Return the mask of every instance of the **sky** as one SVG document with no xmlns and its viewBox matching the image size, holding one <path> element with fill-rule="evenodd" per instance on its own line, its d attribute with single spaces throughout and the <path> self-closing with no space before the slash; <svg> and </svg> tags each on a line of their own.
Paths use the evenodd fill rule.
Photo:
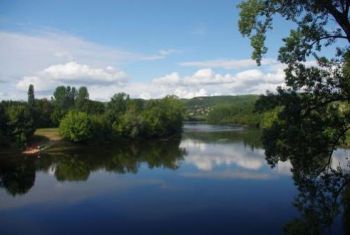
<svg viewBox="0 0 350 235">
<path fill-rule="evenodd" d="M 249 40 L 241 35 L 238 30 L 239 11 L 236 6 L 241 1 L 229 0 L 149 0 L 145 1 L 139 0 L 73 0 L 0 0 L 0 100 L 15 99 L 26 99 L 29 83 L 34 85 L 36 97 L 50 97 L 56 87 L 60 85 L 80 87 L 85 85 L 89 90 L 91 99 L 106 101 L 115 93 L 124 92 L 135 98 L 159 98 L 168 95 L 176 95 L 182 98 L 189 98 L 197 96 L 261 94 L 283 84 L 283 66 L 276 61 L 278 49 L 282 44 L 281 39 L 288 35 L 289 28 L 282 22 L 278 21 L 273 32 L 269 34 L 267 40 L 268 52 L 263 60 L 263 64 L 260 68 L 250 58 L 252 51 Z"/>
</svg>

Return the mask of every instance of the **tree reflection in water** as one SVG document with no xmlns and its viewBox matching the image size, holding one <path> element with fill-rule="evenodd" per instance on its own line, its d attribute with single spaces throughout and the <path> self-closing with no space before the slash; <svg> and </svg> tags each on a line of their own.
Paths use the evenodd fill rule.
<svg viewBox="0 0 350 235">
<path fill-rule="evenodd" d="M 42 155 L 41 158 L 34 158 L 19 156 L 4 156 L 0 157 L 0 187 L 4 188 L 12 195 L 24 194 L 28 192 L 34 184 L 36 172 L 43 171 L 53 173 L 55 177 L 58 181 L 87 181 L 91 172 L 102 169 L 120 174 L 131 173 L 137 173 L 141 164 L 146 164 L 151 168 L 156 168 L 161 167 L 169 169 L 177 169 L 180 162 L 185 154 L 185 150 L 179 147 L 180 139 L 175 140 L 161 141 L 133 142 L 134 143 L 126 142 L 120 143 L 114 147 L 110 146 L 106 146 L 66 149 L 59 147 L 53 148 L 52 151 Z"/>
<path fill-rule="evenodd" d="M 0 187 L 6 188 L 7 192 L 14 196 L 24 194 L 30 190 L 34 184 L 35 178 L 35 159 L 15 158 L 9 158 L 4 161 L 0 157 Z"/>
<path fill-rule="evenodd" d="M 273 127 L 263 133 L 263 140 L 267 162 L 273 167 L 280 161 L 290 160 L 292 167 L 291 171 L 293 175 L 293 179 L 298 191 L 297 195 L 294 202 L 295 207 L 300 211 L 301 217 L 288 222 L 284 227 L 284 234 L 321 234 L 327 231 L 332 232 L 332 226 L 337 218 L 342 214 L 345 234 L 349 234 L 350 219 L 349 216 L 350 183 L 349 164 L 341 165 L 334 158 L 334 153 L 337 147 L 333 141 L 329 141 L 328 137 L 322 133 L 322 127 L 307 130 L 307 135 L 304 130 L 298 132 L 296 129 L 292 131 L 290 129 L 286 131 L 289 136 L 280 136 L 283 131 L 277 130 Z M 346 155 L 342 157 L 347 159 Z"/>
</svg>

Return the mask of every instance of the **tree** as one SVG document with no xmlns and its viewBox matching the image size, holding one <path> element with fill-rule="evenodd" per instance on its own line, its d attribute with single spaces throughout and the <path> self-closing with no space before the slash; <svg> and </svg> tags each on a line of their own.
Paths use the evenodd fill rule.
<svg viewBox="0 0 350 235">
<path fill-rule="evenodd" d="M 67 112 L 75 106 L 75 101 L 77 97 L 78 93 L 75 87 L 69 87 L 71 86 L 63 87 L 65 86 L 60 86 L 55 89 L 54 94 L 52 101 L 54 108 L 52 115 L 52 120 L 55 125 L 59 125 L 60 121 Z"/>
<path fill-rule="evenodd" d="M 53 111 L 53 106 L 51 102 L 45 98 L 41 99 L 36 100 L 33 114 L 35 123 L 35 126 L 38 128 L 46 128 L 54 126 L 51 119 Z"/>
<path fill-rule="evenodd" d="M 31 84 L 30 83 L 28 90 L 28 103 L 29 107 L 32 107 L 34 105 L 35 99 L 34 90 L 34 86 Z"/>
<path fill-rule="evenodd" d="M 286 88 L 278 88 L 276 94 L 271 93 L 261 97 L 255 107 L 261 111 L 278 108 L 279 112 L 277 119 L 264 130 L 262 138 L 267 161 L 273 166 L 279 161 L 291 160 L 293 177 L 299 191 L 295 204 L 301 211 L 305 217 L 304 221 L 295 221 L 287 226 L 285 232 L 293 234 L 308 229 L 309 234 L 317 233 L 325 225 L 330 225 L 339 210 L 330 210 L 328 206 L 318 207 L 317 203 L 324 199 L 328 202 L 337 202 L 338 198 L 349 184 L 350 180 L 349 173 L 339 167 L 335 169 L 331 166 L 333 153 L 337 147 L 345 142 L 347 133 L 350 128 L 350 21 L 349 16 L 350 0 L 322 0 L 318 1 L 304 0 L 247 0 L 239 4 L 240 12 L 239 28 L 242 34 L 249 37 L 253 48 L 252 58 L 260 65 L 263 55 L 268 51 L 265 45 L 266 33 L 273 28 L 273 20 L 276 15 L 294 23 L 295 27 L 290 32 L 289 36 L 283 39 L 283 44 L 279 51 L 278 60 L 287 65 L 285 72 Z M 329 212 L 327 219 L 319 218 L 320 210 Z M 316 65 L 308 66 L 306 62 L 311 59 L 316 60 Z M 336 198 L 332 201 L 328 201 L 328 196 Z M 311 230 L 310 222 L 313 223 L 315 230 Z M 329 56 L 323 56 L 326 48 Z M 333 50 L 333 55 L 329 54 Z"/>
<path fill-rule="evenodd" d="M 0 104 L 0 146 L 3 145 L 7 145 L 9 142 L 7 137 L 8 133 L 8 129 L 7 122 L 8 121 L 6 116 L 5 109 L 2 104 L 1 102 Z"/>
<path fill-rule="evenodd" d="M 30 111 L 26 105 L 22 104 L 10 104 L 5 108 L 5 112 L 7 121 L 8 136 L 12 141 L 16 142 L 18 146 L 23 146 L 27 143 L 29 139 L 33 134 L 35 130 L 34 123 L 31 112 Z"/>
<path fill-rule="evenodd" d="M 126 109 L 127 109 L 127 105 L 130 99 L 128 94 L 123 93 L 118 93 L 113 96 L 107 106 L 107 110 L 109 118 L 111 122 L 111 123 L 118 122 L 118 119 L 121 114 L 125 113 Z"/>
<path fill-rule="evenodd" d="M 266 32 L 273 28 L 273 16 L 278 15 L 287 20 L 293 22 L 297 25 L 296 29 L 292 29 L 288 38 L 284 39 L 285 46 L 281 48 L 279 60 L 286 63 L 301 61 L 305 61 L 306 57 L 334 43 L 340 39 L 350 42 L 350 29 L 349 10 L 350 2 L 347 0 L 324 0 L 318 1 L 306 0 L 246 0 L 239 4 L 240 11 L 239 30 L 245 36 L 250 37 L 251 44 L 254 49 L 252 56 L 260 64 L 263 55 L 268 51 L 265 46 Z M 330 23 L 334 20 L 335 24 Z"/>
<path fill-rule="evenodd" d="M 59 133 L 65 138 L 70 141 L 75 142 L 83 142 L 88 140 L 92 138 L 93 134 L 92 126 L 91 121 L 87 114 L 82 112 L 75 111 L 71 111 L 67 113 L 67 114 L 62 120 L 59 127 Z"/>
<path fill-rule="evenodd" d="M 286 89 L 279 88 L 276 95 L 269 94 L 258 101 L 257 105 L 262 110 L 270 109 L 278 106 L 283 107 L 276 121 L 264 132 L 263 139 L 267 157 L 272 164 L 279 160 L 301 156 L 297 151 L 302 146 L 321 158 L 331 156 L 336 147 L 345 141 L 345 135 L 350 126 L 350 111 L 349 107 L 350 95 L 350 55 L 349 51 L 350 33 L 349 7 L 350 1 L 329 0 L 323 1 L 266 0 L 245 0 L 239 6 L 241 10 L 240 14 L 239 29 L 244 36 L 249 36 L 254 50 L 252 57 L 260 64 L 262 56 L 267 50 L 264 44 L 266 32 L 272 28 L 273 17 L 277 14 L 286 19 L 295 23 L 296 28 L 291 30 L 289 36 L 283 40 L 284 44 L 280 49 L 278 59 L 287 65 L 285 71 Z M 327 47 L 333 48 L 337 46 L 333 58 L 326 58 L 320 55 L 323 49 Z M 317 61 L 317 66 L 306 66 L 305 61 L 312 57 Z M 343 40 L 346 44 L 336 44 L 339 40 Z"/>
<path fill-rule="evenodd" d="M 143 128 L 143 135 L 146 137 L 169 137 L 169 136 L 181 133 L 183 120 L 185 111 L 184 107 L 177 97 L 173 96 L 168 96 L 160 100 L 153 100 L 148 102 L 146 106 L 144 111 L 142 112 L 141 117 Z"/>
<path fill-rule="evenodd" d="M 76 106 L 79 111 L 86 111 L 87 109 L 89 97 L 89 94 L 87 88 L 83 86 L 79 88 L 77 97 L 76 98 Z"/>
</svg>

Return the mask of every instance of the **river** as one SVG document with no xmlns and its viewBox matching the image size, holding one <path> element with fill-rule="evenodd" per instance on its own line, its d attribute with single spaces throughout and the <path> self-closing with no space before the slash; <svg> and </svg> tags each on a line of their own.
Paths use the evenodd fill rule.
<svg viewBox="0 0 350 235">
<path fill-rule="evenodd" d="M 136 143 L 119 143 L 114 145 L 80 148 L 58 148 L 36 158 L 17 156 L 0 156 L 0 234 L 192 234 L 282 234 L 284 225 L 299 216 L 299 212 L 293 205 L 293 201 L 298 192 L 292 177 L 291 165 L 288 161 L 280 163 L 272 169 L 267 163 L 261 143 L 259 130 L 230 126 L 218 126 L 202 124 L 185 124 L 182 139 L 155 141 L 140 141 Z M 329 230 L 334 234 L 342 234 L 343 228 L 342 220 L 337 217 Z M 348 154 L 347 150 L 341 149 L 336 152 L 334 165 L 345 164 L 342 159 Z"/>
</svg>

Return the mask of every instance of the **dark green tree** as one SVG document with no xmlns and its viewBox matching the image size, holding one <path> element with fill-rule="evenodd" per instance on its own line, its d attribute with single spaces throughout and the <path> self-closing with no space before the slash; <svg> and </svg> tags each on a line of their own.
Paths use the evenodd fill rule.
<svg viewBox="0 0 350 235">
<path fill-rule="evenodd" d="M 118 93 L 113 96 L 108 104 L 108 109 L 111 113 L 116 115 L 125 112 L 127 108 L 127 105 L 130 99 L 129 95 L 128 95 L 124 93 Z"/>
<path fill-rule="evenodd" d="M 78 93 L 76 100 L 76 106 L 79 111 L 87 111 L 89 98 L 89 94 L 87 88 L 83 86 L 79 88 Z"/>
<path fill-rule="evenodd" d="M 28 103 L 29 107 L 33 107 L 34 105 L 35 99 L 34 90 L 34 86 L 31 84 L 30 83 L 28 90 Z"/>
<path fill-rule="evenodd" d="M 9 143 L 9 141 L 7 137 L 8 133 L 9 129 L 8 131 L 7 120 L 8 122 L 7 117 L 5 111 L 5 109 L 2 103 L 0 103 L 0 146 L 3 145 L 8 145 Z"/>
<path fill-rule="evenodd" d="M 60 121 L 67 112 L 75 107 L 75 103 L 78 93 L 75 87 L 66 86 L 60 86 L 55 89 L 52 101 L 54 108 L 52 115 L 52 119 L 53 123 L 57 126 L 59 125 Z"/>
<path fill-rule="evenodd" d="M 34 110 L 33 114 L 35 123 L 35 126 L 38 128 L 45 128 L 52 127 L 53 125 L 51 118 L 53 113 L 53 109 L 54 109 L 52 102 L 45 98 L 41 99 L 37 99 L 35 102 Z"/>
<path fill-rule="evenodd" d="M 298 150 L 302 149 L 304 153 L 313 153 L 313 157 L 317 156 L 321 159 L 331 156 L 336 147 L 345 141 L 345 135 L 350 126 L 350 111 L 349 107 L 350 95 L 350 71 L 349 67 L 350 57 L 349 53 L 350 31 L 349 9 L 350 1 L 309 1 L 279 0 L 248 0 L 242 2 L 239 6 L 241 10 L 240 15 L 239 28 L 242 34 L 249 37 L 254 50 L 252 57 L 260 63 L 262 56 L 267 50 L 264 44 L 266 32 L 273 27 L 272 23 L 275 15 L 279 15 L 287 20 L 295 23 L 296 27 L 290 31 L 290 35 L 283 40 L 284 44 L 280 49 L 278 59 L 287 65 L 285 76 L 287 88 L 279 88 L 276 95 L 269 94 L 258 101 L 257 106 L 262 110 L 270 109 L 278 106 L 282 107 L 278 118 L 264 134 L 263 139 L 268 159 L 271 164 L 294 157 L 299 159 L 303 154 Z M 325 47 L 336 48 L 333 58 L 326 58 L 320 55 Z M 317 66 L 308 66 L 304 63 L 311 58 L 317 60 Z M 341 39 L 344 43 L 336 44 Z"/>
<path fill-rule="evenodd" d="M 304 216 L 304 220 L 295 220 L 287 225 L 285 232 L 291 234 L 319 234 L 326 225 L 330 225 L 339 211 L 336 203 L 349 183 L 349 176 L 348 171 L 340 168 L 333 169 L 331 165 L 333 153 L 338 146 L 344 143 L 346 134 L 350 127 L 350 56 L 349 49 L 350 37 L 349 0 L 323 0 L 319 1 L 283 0 L 247 0 L 239 4 L 240 12 L 239 28 L 242 34 L 249 37 L 253 48 L 252 58 L 260 65 L 263 55 L 268 51 L 265 45 L 266 33 L 273 28 L 273 21 L 277 15 L 294 24 L 289 36 L 283 39 L 283 44 L 279 51 L 278 60 L 286 65 L 285 74 L 286 88 L 278 88 L 277 93 L 271 93 L 261 97 L 255 107 L 261 111 L 270 110 L 278 107 L 279 113 L 277 119 L 263 132 L 263 140 L 267 161 L 273 166 L 280 161 L 291 160 L 294 183 L 298 186 L 299 192 L 295 204 Z M 334 53 L 326 58 L 323 53 L 326 48 Z M 308 66 L 306 62 L 311 59 L 317 62 L 314 66 Z"/>
<path fill-rule="evenodd" d="M 33 119 L 32 114 L 29 109 L 25 104 L 18 104 L 9 104 L 5 109 L 5 113 L 7 121 L 6 125 L 8 130 L 6 135 L 14 142 L 19 146 L 24 146 L 28 141 L 33 134 L 35 130 L 34 122 Z"/>
</svg>

